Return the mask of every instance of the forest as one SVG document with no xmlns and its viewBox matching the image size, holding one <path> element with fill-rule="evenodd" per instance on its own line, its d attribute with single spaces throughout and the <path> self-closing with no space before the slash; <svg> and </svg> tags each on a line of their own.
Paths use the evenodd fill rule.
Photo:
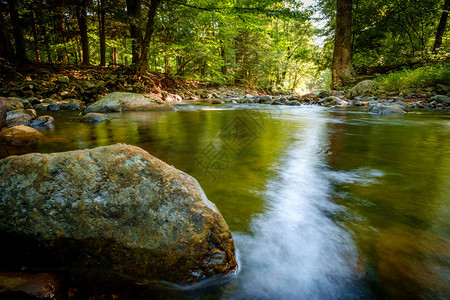
<svg viewBox="0 0 450 300">
<path fill-rule="evenodd" d="M 48 1 L 28 0 L 0 1 L 0 56 L 5 62 L 58 63 L 72 65 L 122 66 L 129 67 L 141 74 L 148 71 L 173 75 L 183 79 L 204 81 L 221 84 L 268 88 L 273 91 L 296 91 L 345 85 L 352 76 L 385 66 L 400 67 L 448 59 L 450 38 L 446 25 L 450 0 L 367 1 L 363 0 L 321 0 L 307 4 L 294 0 L 266 0 L 260 1 L 238 0 L 115 0 L 52 0 Z"/>
</svg>

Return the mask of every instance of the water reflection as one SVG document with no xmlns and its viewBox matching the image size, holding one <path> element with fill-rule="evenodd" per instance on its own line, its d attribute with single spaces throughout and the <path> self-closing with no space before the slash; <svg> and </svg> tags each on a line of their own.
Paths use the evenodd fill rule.
<svg viewBox="0 0 450 300">
<path fill-rule="evenodd" d="M 275 176 L 268 185 L 265 197 L 268 206 L 266 212 L 252 221 L 252 235 L 239 235 L 236 239 L 237 246 L 240 251 L 242 273 L 239 275 L 238 291 L 229 298 L 238 299 L 348 299 L 360 297 L 362 291 L 354 286 L 358 278 L 356 267 L 357 253 L 350 236 L 346 231 L 339 227 L 328 217 L 341 209 L 330 201 L 331 187 L 326 175 L 327 171 L 323 149 L 327 147 L 327 121 L 324 113 L 319 110 L 311 110 L 306 113 L 300 111 L 295 118 L 303 125 L 292 128 L 296 142 L 291 145 L 286 159 Z"/>
<path fill-rule="evenodd" d="M 334 201 L 347 207 L 349 213 L 342 215 L 338 221 L 345 225 L 354 233 L 353 238 L 359 250 L 359 265 L 374 295 L 378 298 L 401 299 L 446 299 L 450 293 L 449 281 L 450 275 L 450 233 L 448 220 L 450 206 L 448 201 L 450 194 L 450 146 L 447 141 L 450 132 L 444 121 L 450 116 L 440 115 L 433 118 L 417 115 L 410 115 L 386 119 L 361 116 L 354 118 L 338 113 L 333 116 L 346 122 L 334 122 L 330 127 L 331 137 L 329 161 L 337 176 L 332 179 L 335 186 Z M 370 182 L 369 186 L 361 183 L 361 179 Z"/>
<path fill-rule="evenodd" d="M 234 234 L 240 261 L 240 272 L 231 284 L 212 289 L 204 288 L 188 291 L 145 291 L 136 298 L 171 299 L 356 299 L 447 299 L 449 295 L 450 263 L 450 184 L 450 115 L 408 115 L 383 117 L 354 112 L 331 112 L 311 107 L 288 108 L 279 110 L 237 111 L 209 111 L 145 112 L 114 114 L 110 122 L 95 125 L 79 123 L 77 114 L 69 112 L 50 112 L 55 118 L 55 128 L 43 132 L 46 138 L 43 144 L 26 148 L 8 148 L 15 154 L 34 151 L 43 152 L 65 151 L 125 142 L 141 147 L 157 157 L 197 178 L 211 201 L 217 205 Z M 206 151 L 211 161 L 210 144 L 214 153 L 222 155 L 214 164 L 220 168 L 201 167 L 199 160 Z"/>
</svg>

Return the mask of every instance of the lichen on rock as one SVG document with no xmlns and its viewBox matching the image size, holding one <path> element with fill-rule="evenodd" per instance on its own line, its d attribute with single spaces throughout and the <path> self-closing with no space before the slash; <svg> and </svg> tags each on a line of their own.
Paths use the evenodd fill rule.
<svg viewBox="0 0 450 300">
<path fill-rule="evenodd" d="M 0 226 L 0 238 L 12 242 L 0 244 L 0 268 L 44 267 L 98 269 L 144 280 L 162 280 L 181 283 L 195 282 L 216 274 L 226 274 L 236 269 L 233 239 L 227 224 L 213 203 L 209 201 L 197 181 L 192 177 L 164 163 L 138 147 L 118 144 L 94 149 L 48 154 L 32 154 L 8 157 L 0 161 L 0 212 L 2 219 Z"/>
</svg>

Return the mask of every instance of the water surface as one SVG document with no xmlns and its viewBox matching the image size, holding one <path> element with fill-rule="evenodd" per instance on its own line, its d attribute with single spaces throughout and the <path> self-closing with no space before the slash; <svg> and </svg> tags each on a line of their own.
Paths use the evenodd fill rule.
<svg viewBox="0 0 450 300">
<path fill-rule="evenodd" d="M 141 112 L 114 114 L 112 121 L 95 125 L 77 123 L 77 113 L 59 112 L 53 114 L 56 126 L 52 129 L 42 130 L 48 142 L 33 148 L 11 150 L 48 152 L 74 150 L 118 143 L 132 144 L 143 148 L 155 156 L 197 178 L 211 201 L 216 204 L 233 232 L 237 249 L 240 267 L 238 274 L 224 285 L 177 291 L 158 291 L 155 298 L 216 299 L 448 299 L 450 295 L 450 172 L 450 115 L 436 114 L 411 114 L 395 116 L 375 116 L 361 112 L 325 110 L 317 107 L 271 108 L 260 110 L 221 110 Z"/>
</svg>

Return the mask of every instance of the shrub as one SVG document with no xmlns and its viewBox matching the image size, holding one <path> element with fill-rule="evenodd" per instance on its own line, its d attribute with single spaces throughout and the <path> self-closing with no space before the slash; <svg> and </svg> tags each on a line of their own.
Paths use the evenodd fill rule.
<svg viewBox="0 0 450 300">
<path fill-rule="evenodd" d="M 430 64 L 413 69 L 404 69 L 399 71 L 395 71 L 389 74 L 381 76 L 376 79 L 380 86 L 380 89 L 387 92 L 395 92 L 408 91 L 413 89 L 422 88 L 429 86 L 433 86 L 439 83 L 448 84 L 450 79 L 450 62 L 444 62 L 446 63 Z"/>
</svg>

